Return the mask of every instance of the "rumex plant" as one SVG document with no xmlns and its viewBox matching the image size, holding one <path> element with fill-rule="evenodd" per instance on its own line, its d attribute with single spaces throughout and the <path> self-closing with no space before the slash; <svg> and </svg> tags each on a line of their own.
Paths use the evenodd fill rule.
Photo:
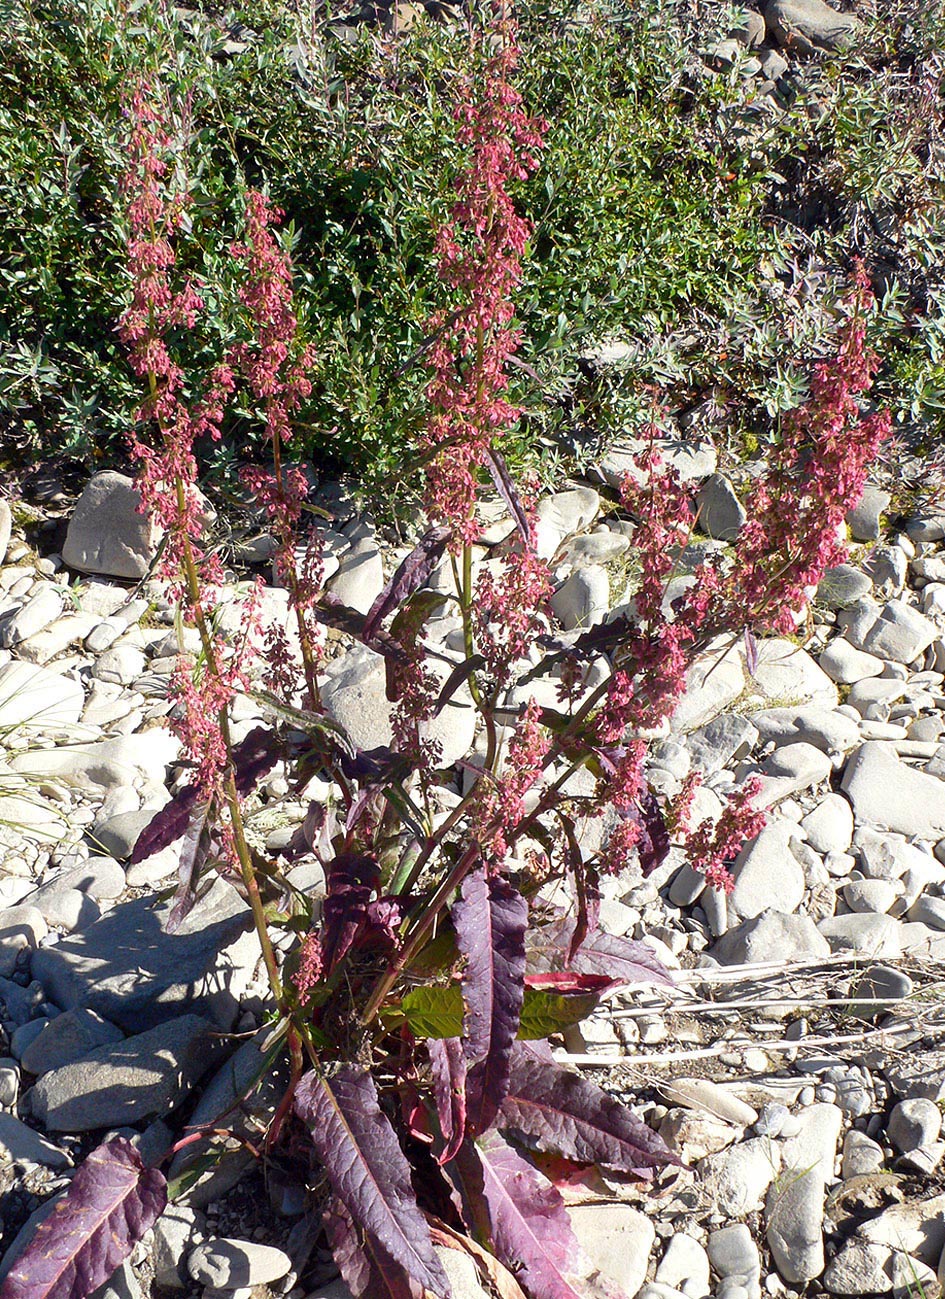
<svg viewBox="0 0 945 1299">
<path fill-rule="evenodd" d="M 810 401 L 789 419 L 780 452 L 754 491 L 751 520 L 728 560 L 702 564 L 692 585 L 671 599 L 670 584 L 696 518 L 688 494 L 659 458 L 657 421 L 619 495 L 633 528 L 641 579 L 631 604 L 606 623 L 566 636 L 549 611 L 553 563 L 530 501 L 513 483 L 500 448 L 520 414 L 504 397 L 516 344 L 512 299 L 531 232 L 513 207 L 513 186 L 537 166 L 543 126 L 527 117 L 514 86 L 515 27 L 499 22 L 474 76 L 457 94 L 457 131 L 469 154 L 451 220 L 439 235 L 440 275 L 455 299 L 431 324 L 429 422 L 424 437 L 430 527 L 364 616 L 322 590 L 317 538 L 304 532 L 305 477 L 286 457 L 310 358 L 298 339 L 289 258 L 274 232 L 278 215 L 261 193 L 247 194 L 245 232 L 232 250 L 244 273 L 234 307 L 244 334 L 199 387 L 173 364 L 174 331 L 189 328 L 202 306 L 197 286 L 175 286 L 175 247 L 187 198 L 166 183 L 172 118 L 155 87 L 138 87 L 129 103 L 129 248 L 133 294 L 121 331 L 147 392 L 134 442 L 143 500 L 166 530 L 161 573 L 201 642 L 197 660 L 179 674 L 179 726 L 193 778 L 141 834 L 135 859 L 178 843 L 182 865 L 172 925 L 193 902 L 201 875 L 217 870 L 235 883 L 251 908 L 272 988 L 271 1048 L 285 1042 L 290 1081 L 267 1131 L 306 1184 L 341 1272 L 355 1296 L 447 1296 L 450 1288 L 436 1245 L 464 1249 L 502 1295 L 565 1299 L 602 1291 L 579 1247 L 545 1155 L 572 1173 L 599 1164 L 618 1176 L 650 1179 L 676 1158 L 627 1107 L 555 1061 L 547 1039 L 585 1017 L 619 984 L 669 979 L 646 944 L 607 935 L 596 925 L 601 872 L 651 871 L 666 859 L 674 836 L 716 888 L 729 888 L 728 862 L 762 822 L 746 785 L 717 820 L 691 826 L 695 780 L 666 806 L 646 786 L 647 739 L 665 731 L 694 659 L 721 633 L 747 637 L 788 628 L 825 566 L 836 561 L 836 524 L 858 491 L 885 427 L 882 416 L 860 419 L 856 398 L 868 388 L 874 365 L 863 340 L 869 290 L 860 272 L 837 358 L 818 367 Z M 243 382 L 264 414 L 269 467 L 247 470 L 243 482 L 271 526 L 294 631 L 273 625 L 261 662 L 255 612 L 235 644 L 216 629 L 221 573 L 203 543 L 194 440 L 220 429 L 220 405 Z M 104 1280 L 161 1212 L 166 1192 L 162 1173 L 145 1167 L 127 1142 L 110 1141 L 92 1156 L 4 1283 L 3 1299 L 85 1295 Z M 327 625 L 382 656 L 393 713 L 393 744 L 361 751 L 323 709 L 318 689 L 319 649 Z M 316 800 L 280 862 L 252 848 L 245 823 L 254 786 L 282 759 L 305 789 L 316 774 L 332 793 Z M 478 722 L 477 750 L 456 772 L 444 767 L 434 724 L 465 690 Z M 482 486 L 491 482 L 507 506 L 513 529 L 488 564 L 476 565 Z M 251 694 L 274 719 L 233 743 L 229 712 L 237 693 Z M 284 866 L 308 857 L 324 868 L 324 896 L 291 887 Z M 451 617 L 460 650 L 433 636 L 432 615 Z M 569 882 L 572 907 L 552 906 L 546 884 Z"/>
</svg>

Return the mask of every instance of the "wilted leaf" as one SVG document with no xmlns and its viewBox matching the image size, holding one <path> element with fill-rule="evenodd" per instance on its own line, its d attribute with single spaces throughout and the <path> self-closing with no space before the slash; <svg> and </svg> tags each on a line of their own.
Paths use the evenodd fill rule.
<svg viewBox="0 0 945 1299">
<path fill-rule="evenodd" d="M 474 1133 L 484 1132 L 490 1125 L 507 1090 L 509 1061 L 512 1044 L 517 1034 L 524 993 L 525 955 L 524 939 L 528 916 L 527 901 L 504 877 L 487 878 L 484 867 L 464 879 L 461 898 L 451 909 L 459 949 L 466 961 L 462 983 L 465 1006 L 463 1041 L 467 1059 L 471 1065 L 467 1080 L 467 1128 Z"/>
<path fill-rule="evenodd" d="M 405 1271 L 375 1241 L 361 1236 L 344 1204 L 336 1197 L 331 1197 L 321 1214 L 333 1257 L 345 1282 L 355 1299 L 425 1299 L 426 1291 L 409 1277 Z"/>
<path fill-rule="evenodd" d="M 602 974 L 583 974 L 569 970 L 528 973 L 525 978 L 526 989 L 530 988 L 546 990 L 562 993 L 572 993 L 581 992 L 601 994 L 620 986 L 622 981 Z"/>
<path fill-rule="evenodd" d="M 459 1036 L 440 1040 L 431 1039 L 428 1043 L 428 1051 L 433 1079 L 435 1101 L 444 1147 L 437 1158 L 440 1165 L 452 1159 L 464 1138 L 466 1122 L 466 1059 Z"/>
<path fill-rule="evenodd" d="M 553 1186 L 495 1132 L 491 1132 L 474 1144 L 467 1141 L 453 1163 L 462 1181 L 464 1213 L 471 1217 L 473 1201 L 484 1200 L 487 1205 L 493 1251 L 515 1274 L 517 1280 L 533 1299 L 587 1299 L 580 1282 L 586 1265 L 561 1196 Z"/>
<path fill-rule="evenodd" d="M 530 973 L 562 970 L 569 967 L 578 973 L 601 974 L 623 983 L 643 981 L 672 985 L 671 977 L 650 948 L 644 943 L 613 935 L 599 930 L 588 936 L 569 962 L 568 957 L 576 921 L 566 917 L 531 926 L 526 937 L 527 949 L 527 967 Z"/>
<path fill-rule="evenodd" d="M 588 1017 L 599 1004 L 600 996 L 596 991 L 589 991 L 569 993 L 548 991 L 526 986 L 520 1020 L 518 1037 L 524 1039 L 544 1039 Z"/>
<path fill-rule="evenodd" d="M 333 1190 L 360 1231 L 415 1281 L 445 1299 L 450 1295 L 449 1283 L 434 1250 L 428 1228 L 418 1207 L 410 1179 L 410 1169 L 391 1124 L 380 1109 L 374 1083 L 367 1071 L 343 1065 L 330 1078 L 315 1072 L 307 1073 L 298 1086 L 294 1103 L 297 1114 L 307 1126 L 313 1145 Z"/>
<path fill-rule="evenodd" d="M 499 1299 L 528 1299 L 510 1271 L 497 1258 L 471 1238 L 452 1230 L 445 1222 L 431 1222 L 431 1235 L 435 1244 L 447 1247 L 470 1255 L 475 1261 L 480 1273 L 495 1292 Z"/>
<path fill-rule="evenodd" d="M 273 732 L 261 726 L 256 726 L 232 749 L 231 757 L 237 791 L 241 797 L 245 797 L 254 790 L 259 781 L 272 770 L 279 758 L 279 749 Z"/>
<path fill-rule="evenodd" d="M 489 449 L 486 455 L 486 463 L 495 484 L 510 512 L 527 548 L 530 546 L 530 532 L 527 514 L 502 456 L 496 449 Z"/>
<path fill-rule="evenodd" d="M 158 811 L 140 833 L 130 856 L 130 864 L 137 864 L 178 840 L 187 832 L 198 797 L 198 792 L 195 786 L 188 785 L 177 793 L 165 806 Z"/>
<path fill-rule="evenodd" d="M 211 843 L 210 827 L 206 824 L 210 805 L 204 801 L 196 807 L 183 839 L 178 869 L 178 886 L 173 898 L 171 909 L 164 927 L 168 933 L 175 933 L 186 916 L 192 910 L 197 898 L 196 887 L 200 874 L 209 854 Z"/>
<path fill-rule="evenodd" d="M 441 560 L 452 529 L 441 525 L 430 529 L 401 563 L 372 605 L 367 615 L 363 629 L 364 638 L 370 640 L 385 617 L 400 606 L 408 597 L 425 585 Z"/>
<path fill-rule="evenodd" d="M 83 1299 L 107 1280 L 149 1230 L 167 1203 L 165 1177 L 156 1169 L 148 1169 L 130 1141 L 118 1137 L 93 1150 L 76 1173 L 68 1189 L 49 1216 L 40 1223 L 32 1239 L 12 1267 L 0 1289 L 1 1299 Z"/>
<path fill-rule="evenodd" d="M 525 1143 L 583 1163 L 600 1163 L 625 1172 L 680 1163 L 660 1137 L 623 1105 L 590 1080 L 556 1064 L 537 1059 L 534 1054 L 517 1047 L 513 1050 L 509 1093 L 503 1103 L 496 1123 Z"/>
<path fill-rule="evenodd" d="M 341 853 L 328 864 L 326 883 L 327 892 L 322 909 L 322 954 L 325 972 L 329 974 L 353 946 L 367 919 L 368 906 L 378 889 L 380 875 L 378 863 L 373 858 L 352 853 Z"/>
<path fill-rule="evenodd" d="M 640 828 L 636 846 L 642 872 L 645 878 L 663 863 L 670 850 L 670 838 L 666 823 L 656 797 L 647 789 L 640 797 L 638 805 L 631 807 L 625 814 Z"/>
</svg>

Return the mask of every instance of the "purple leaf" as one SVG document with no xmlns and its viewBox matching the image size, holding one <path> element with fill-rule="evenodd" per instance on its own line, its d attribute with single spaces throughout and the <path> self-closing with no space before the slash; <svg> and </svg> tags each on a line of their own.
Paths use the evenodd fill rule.
<svg viewBox="0 0 945 1299">
<path fill-rule="evenodd" d="M 369 609 L 362 631 L 363 638 L 370 641 L 386 616 L 397 608 L 417 590 L 424 587 L 441 560 L 452 530 L 444 526 L 434 526 L 424 535 L 414 549 L 402 562 Z"/>
<path fill-rule="evenodd" d="M 328 865 L 326 884 L 327 891 L 322 910 L 322 947 L 325 972 L 330 973 L 355 943 L 367 921 L 368 907 L 377 891 L 380 875 L 379 867 L 375 859 L 350 853 L 338 854 Z"/>
<path fill-rule="evenodd" d="M 598 1163 L 633 1174 L 648 1168 L 680 1163 L 659 1136 L 625 1107 L 590 1080 L 555 1064 L 541 1061 L 518 1045 L 513 1050 L 509 1092 L 498 1115 L 497 1125 L 520 1141 L 537 1149 L 550 1150 L 580 1163 Z"/>
<path fill-rule="evenodd" d="M 517 1281 L 535 1299 L 587 1299 L 580 1281 L 589 1269 L 576 1240 L 564 1202 L 557 1189 L 494 1131 L 475 1144 L 466 1142 L 453 1164 L 463 1183 L 463 1209 L 472 1228 L 477 1219 L 473 1217 L 473 1203 L 483 1199 L 488 1210 L 492 1247 L 497 1257 L 513 1271 Z"/>
<path fill-rule="evenodd" d="M 172 902 L 172 907 L 164 927 L 167 933 L 175 933 L 196 902 L 197 895 L 196 888 L 199 877 L 210 851 L 211 837 L 207 822 L 209 803 L 199 804 L 198 813 L 193 817 L 183 838 L 178 869 L 179 883 Z"/>
<path fill-rule="evenodd" d="M 525 954 L 524 939 L 528 916 L 527 901 L 504 877 L 487 878 L 484 867 L 464 879 L 461 898 L 451 909 L 458 948 L 466 962 L 462 982 L 465 1010 L 463 1043 L 467 1060 L 471 1065 L 467 1081 L 467 1130 L 482 1134 L 490 1125 L 507 1090 L 510 1052 L 518 1030 L 524 994 Z"/>
<path fill-rule="evenodd" d="M 302 1078 L 295 1095 L 295 1110 L 309 1130 L 310 1138 L 334 1192 L 371 1248 L 381 1250 L 416 1282 L 446 1299 L 450 1296 L 450 1285 L 434 1250 L 428 1228 L 418 1206 L 410 1181 L 410 1169 L 391 1124 L 381 1110 L 372 1078 L 364 1071 L 348 1065 L 340 1067 L 330 1079 L 314 1071 Z"/>
<path fill-rule="evenodd" d="M 633 806 L 622 814 L 638 826 L 639 832 L 636 847 L 643 876 L 647 876 L 660 866 L 667 856 L 671 846 L 669 833 L 661 810 L 655 796 L 648 789 L 640 797 L 637 806 Z"/>
<path fill-rule="evenodd" d="M 457 1038 L 428 1039 L 427 1046 L 432 1072 L 434 1096 L 444 1147 L 437 1160 L 441 1165 L 454 1157 L 465 1136 L 466 1120 L 466 1084 L 467 1064 L 461 1040 Z"/>
<path fill-rule="evenodd" d="M 746 627 L 744 631 L 744 642 L 746 658 L 746 665 L 750 677 L 754 678 L 755 676 L 758 664 L 758 648 L 757 641 L 754 634 L 751 629 Z"/>
<path fill-rule="evenodd" d="M 446 705 L 458 689 L 471 675 L 485 664 L 485 658 L 480 654 L 476 653 L 461 660 L 451 672 L 442 687 L 433 709 L 433 716 L 437 716 Z"/>
<path fill-rule="evenodd" d="M 173 843 L 184 835 L 191 823 L 192 813 L 198 798 L 198 790 L 194 785 L 188 785 L 177 793 L 168 804 L 159 810 L 140 833 L 130 857 L 130 864 L 136 864 Z"/>
<path fill-rule="evenodd" d="M 350 635 L 384 655 L 403 661 L 405 657 L 403 649 L 394 638 L 377 626 L 370 637 L 365 635 L 366 619 L 364 615 L 346 605 L 333 592 L 323 592 L 320 596 L 317 604 L 312 606 L 313 616 L 320 622 Z"/>
<path fill-rule="evenodd" d="M 606 933 L 600 930 L 588 936 L 569 961 L 568 956 L 576 923 L 572 918 L 560 918 L 529 927 L 527 939 L 527 967 L 530 972 L 538 973 L 571 968 L 577 973 L 602 974 L 612 979 L 627 983 L 640 981 L 657 982 L 672 987 L 672 979 L 653 952 L 646 944 Z"/>
<path fill-rule="evenodd" d="M 192 829 L 192 813 L 198 802 L 200 791 L 195 784 L 185 786 L 164 808 L 160 809 L 140 834 L 130 857 L 131 864 L 136 864 L 180 839 Z M 271 770 L 278 760 L 278 749 L 272 732 L 263 727 L 254 727 L 241 742 L 233 747 L 231 757 L 238 794 L 243 797 L 252 792 L 259 780 Z M 201 828 L 206 817 L 205 809 L 197 815 Z"/>
<path fill-rule="evenodd" d="M 525 543 L 526 548 L 530 548 L 531 541 L 528 516 L 509 473 L 503 457 L 496 449 L 489 449 L 486 454 L 486 464 L 499 492 L 508 508 Z"/>
<path fill-rule="evenodd" d="M 31 1241 L 13 1265 L 0 1289 L 1 1299 L 82 1299 L 103 1284 L 146 1234 L 165 1207 L 167 1200 L 165 1177 L 156 1169 L 147 1169 L 134 1146 L 125 1138 L 116 1138 L 91 1151 L 52 1213 L 39 1224 Z"/>
<path fill-rule="evenodd" d="M 260 780 L 272 770 L 279 758 L 279 750 L 274 733 L 263 726 L 256 726 L 232 749 L 231 756 L 237 792 L 241 797 L 245 797 L 253 791 Z"/>
<path fill-rule="evenodd" d="M 332 1196 L 321 1215 L 333 1256 L 345 1282 L 355 1299 L 424 1299 L 424 1289 L 411 1280 L 404 1270 L 375 1242 L 362 1238 L 345 1206 L 338 1198 Z"/>
</svg>

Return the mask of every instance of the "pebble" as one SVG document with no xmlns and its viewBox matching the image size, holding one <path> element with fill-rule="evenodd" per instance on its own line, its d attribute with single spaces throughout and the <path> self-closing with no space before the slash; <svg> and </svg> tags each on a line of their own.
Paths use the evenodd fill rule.
<svg viewBox="0 0 945 1299">
<path fill-rule="evenodd" d="M 892 1145 L 902 1153 L 908 1153 L 938 1141 L 942 1126 L 942 1115 L 937 1105 L 925 1098 L 901 1100 L 892 1110 L 887 1129 L 888 1138 Z"/>
<path fill-rule="evenodd" d="M 291 1270 L 292 1260 L 280 1249 L 250 1241 L 220 1237 L 210 1239 L 194 1248 L 187 1257 L 187 1271 L 191 1278 L 198 1283 L 231 1291 L 241 1287 L 254 1287 L 280 1280 Z"/>
</svg>

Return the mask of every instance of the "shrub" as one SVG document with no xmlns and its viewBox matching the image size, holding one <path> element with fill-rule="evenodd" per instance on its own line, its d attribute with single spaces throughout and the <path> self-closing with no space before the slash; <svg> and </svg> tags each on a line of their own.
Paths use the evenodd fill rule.
<svg viewBox="0 0 945 1299">
<path fill-rule="evenodd" d="M 745 786 L 715 823 L 690 827 L 694 783 L 666 808 L 646 786 L 646 740 L 670 719 L 693 659 L 720 630 L 747 636 L 792 626 L 811 588 L 837 556 L 836 522 L 859 492 L 888 420 L 858 411 L 878 364 L 864 345 L 869 286 L 859 270 L 835 358 L 815 368 L 809 401 L 790 415 L 781 452 L 755 486 L 751 515 L 729 561 L 703 562 L 693 587 L 666 609 L 667 585 L 695 518 L 691 499 L 659 459 L 653 434 L 620 491 L 633 526 L 641 580 L 630 611 L 574 637 L 562 637 L 549 614 L 550 564 L 537 553 L 535 515 L 516 487 L 501 450 L 521 413 L 509 396 L 518 343 L 511 296 L 523 276 L 528 225 L 512 204 L 509 185 L 534 171 L 544 130 L 526 115 L 514 83 L 514 29 L 502 23 L 458 90 L 456 143 L 465 155 L 451 212 L 437 237 L 442 314 L 430 318 L 425 441 L 431 526 L 364 616 L 320 591 L 317 544 L 295 551 L 306 479 L 286 458 L 296 439 L 291 419 L 307 396 L 307 358 L 292 294 L 291 262 L 272 232 L 278 214 L 256 189 L 245 194 L 245 236 L 231 250 L 246 272 L 229 313 L 233 337 L 202 387 L 177 359 L 207 306 L 176 250 L 187 243 L 194 192 L 171 167 L 180 120 L 153 75 L 130 94 L 126 202 L 132 298 L 120 321 L 134 371 L 147 383 L 134 443 L 144 501 L 167 529 L 161 571 L 202 645 L 195 664 L 178 674 L 179 728 L 194 778 L 150 823 L 134 849 L 137 860 L 176 842 L 182 857 L 172 927 L 194 902 L 202 875 L 216 871 L 235 879 L 250 907 L 270 981 L 274 1021 L 269 1049 L 284 1041 L 291 1065 L 289 1086 L 266 1134 L 267 1147 L 282 1139 L 302 1178 L 325 1180 L 315 1204 L 338 1265 L 355 1296 L 449 1295 L 435 1243 L 453 1242 L 506 1294 L 561 1299 L 587 1294 L 587 1268 L 558 1190 L 541 1170 L 540 1151 L 582 1168 L 600 1163 L 624 1176 L 651 1177 L 675 1157 L 623 1104 L 555 1063 L 545 1039 L 586 1016 L 605 992 L 626 981 L 667 978 L 647 946 L 598 932 L 599 874 L 637 866 L 645 875 L 667 857 L 671 829 L 715 888 L 731 887 L 727 864 L 762 821 Z M 198 438 L 219 439 L 238 369 L 262 412 L 268 466 L 251 468 L 245 482 L 272 521 L 298 634 L 271 628 L 275 654 L 257 655 L 259 624 L 251 600 L 236 641 L 226 641 L 214 623 L 220 566 L 203 552 L 194 448 Z M 165 1179 L 120 1138 L 94 1151 L 5 1280 L 2 1299 L 78 1299 L 105 1280 L 154 1222 L 166 1202 Z M 325 868 L 326 895 L 320 908 L 254 853 L 246 836 L 246 800 L 281 755 L 305 782 L 315 769 L 333 784 L 335 801 L 314 802 L 289 855 L 312 856 Z M 396 743 L 359 751 L 318 700 L 318 625 L 340 628 L 384 657 Z M 465 684 L 483 730 L 484 750 L 464 793 L 449 790 L 439 745 L 425 729 Z M 517 532 L 500 568 L 473 573 L 477 493 L 489 476 L 505 501 Z M 426 622 L 446 598 L 427 584 L 443 560 L 451 564 L 464 649 L 457 662 L 428 641 Z M 230 705 L 247 691 L 278 720 L 232 742 Z M 542 898 L 542 885 L 565 878 L 574 892 L 572 913 L 557 912 Z M 608 810 L 616 821 L 597 850 L 582 842 L 582 828 Z M 553 672 L 559 680 L 556 708 L 537 703 L 534 681 Z M 567 781 L 586 768 L 594 789 L 576 796 Z M 292 950 L 281 964 L 273 935 L 288 933 Z M 609 668 L 595 683 L 587 667 L 605 655 Z"/>
</svg>

